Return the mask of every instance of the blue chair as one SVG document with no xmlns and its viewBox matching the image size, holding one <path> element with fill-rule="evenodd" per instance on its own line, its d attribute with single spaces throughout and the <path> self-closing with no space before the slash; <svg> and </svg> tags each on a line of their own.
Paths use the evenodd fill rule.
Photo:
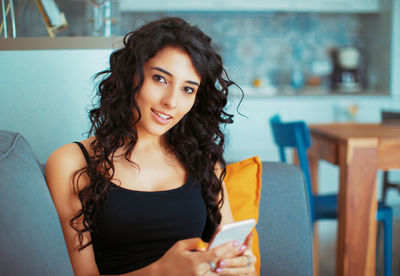
<svg viewBox="0 0 400 276">
<path fill-rule="evenodd" d="M 313 228 L 314 222 L 321 219 L 337 219 L 337 194 L 321 195 L 315 195 L 312 193 L 312 189 L 309 165 L 306 151 L 311 145 L 311 137 L 310 132 L 305 122 L 302 121 L 290 122 L 285 123 L 281 121 L 279 115 L 275 115 L 270 119 L 270 123 L 274 140 L 278 147 L 281 162 L 287 162 L 285 152 L 285 148 L 291 148 L 296 149 L 300 167 L 304 174 L 309 201 L 312 228 Z M 383 223 L 384 231 L 384 266 L 385 276 L 392 276 L 392 229 L 393 215 L 392 208 L 386 205 L 382 202 L 378 202 L 377 220 Z"/>
</svg>

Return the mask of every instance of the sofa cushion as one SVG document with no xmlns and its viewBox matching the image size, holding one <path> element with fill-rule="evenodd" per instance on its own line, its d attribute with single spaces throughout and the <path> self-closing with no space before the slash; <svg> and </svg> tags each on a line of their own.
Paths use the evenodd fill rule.
<svg viewBox="0 0 400 276">
<path fill-rule="evenodd" d="M 59 220 L 39 164 L 31 148 L 27 142 L 20 134 L 0 130 L 0 252 L 0 274 L 5 275 L 73 275 L 73 273 Z"/>
<path fill-rule="evenodd" d="M 262 164 L 258 156 L 251 157 L 244 160 L 227 165 L 226 172 L 225 183 L 233 216 L 236 221 L 248 219 L 253 219 L 258 220 L 261 185 Z M 255 227 L 253 230 L 253 238 L 252 251 L 258 260 L 255 265 L 258 275 L 260 271 L 260 258 L 258 234 Z"/>
</svg>

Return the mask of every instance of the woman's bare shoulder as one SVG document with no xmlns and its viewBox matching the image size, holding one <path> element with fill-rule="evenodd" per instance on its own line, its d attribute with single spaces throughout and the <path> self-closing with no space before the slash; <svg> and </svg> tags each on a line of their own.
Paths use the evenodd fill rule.
<svg viewBox="0 0 400 276">
<path fill-rule="evenodd" d="M 84 156 L 82 151 L 76 143 L 69 143 L 60 147 L 54 151 L 52 153 L 49 157 L 47 163 L 56 161 L 61 162 L 68 164 L 68 163 L 72 163 L 76 164 L 77 161 L 85 161 Z M 89 153 L 90 156 L 91 152 L 90 145 L 94 138 L 92 137 L 81 141 L 80 142 L 85 148 Z M 81 163 L 83 162 L 79 162 L 77 163 Z"/>
<path fill-rule="evenodd" d="M 52 185 L 54 183 L 59 183 L 62 181 L 51 181 L 54 180 L 64 180 L 71 179 L 77 170 L 78 171 L 86 166 L 86 161 L 84 155 L 82 151 L 77 144 L 73 143 L 69 143 L 60 147 L 51 153 L 46 163 L 46 179 L 50 180 L 48 184 Z M 81 142 L 86 149 L 90 150 L 90 144 L 93 138 L 89 138 L 82 141 Z"/>
<path fill-rule="evenodd" d="M 78 164 L 82 164 L 84 160 L 84 156 L 81 150 L 77 144 L 75 143 L 68 143 L 58 148 L 52 152 L 48 159 L 46 163 L 46 167 L 50 165 L 61 165 L 69 167 L 74 167 L 78 165 Z"/>
</svg>

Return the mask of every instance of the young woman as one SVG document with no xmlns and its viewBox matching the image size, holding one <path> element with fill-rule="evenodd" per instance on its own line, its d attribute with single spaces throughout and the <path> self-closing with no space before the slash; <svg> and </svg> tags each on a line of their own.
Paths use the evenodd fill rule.
<svg viewBox="0 0 400 276">
<path fill-rule="evenodd" d="M 110 69 L 99 73 L 102 78 L 98 88 L 99 104 L 89 113 L 92 124 L 90 139 L 64 145 L 52 153 L 46 164 L 46 177 L 62 226 L 73 269 L 76 275 L 108 275 L 112 274 L 141 275 L 256 275 L 253 264 L 255 259 L 251 252 L 251 235 L 243 246 L 234 241 L 207 251 L 198 246 L 201 239 L 208 241 L 217 225 L 233 221 L 228 199 L 223 184 L 225 162 L 223 158 L 224 137 L 219 124 L 232 123 L 232 116 L 223 110 L 227 102 L 228 87 L 233 84 L 226 75 L 221 58 L 211 46 L 211 39 L 197 28 L 178 18 L 167 18 L 152 22 L 127 35 L 124 40 L 124 47 L 112 53 L 110 59 Z"/>
</svg>

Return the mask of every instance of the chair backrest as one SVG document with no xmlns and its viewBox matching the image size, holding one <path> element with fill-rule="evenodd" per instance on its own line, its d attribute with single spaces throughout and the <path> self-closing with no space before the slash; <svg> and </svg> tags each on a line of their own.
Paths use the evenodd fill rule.
<svg viewBox="0 0 400 276">
<path fill-rule="evenodd" d="M 313 275 L 313 263 L 312 228 L 307 190 L 303 175 L 300 169 L 294 165 L 277 162 L 262 162 L 262 184 L 259 208 L 259 219 L 256 227 L 259 234 L 259 240 L 261 260 L 261 275 L 278 276 L 293 276 L 291 275 L 306 276 Z"/>
<path fill-rule="evenodd" d="M 400 111 L 395 112 L 397 111 L 382 110 L 381 113 L 381 122 L 384 124 L 395 124 L 400 125 Z"/>
<path fill-rule="evenodd" d="M 274 115 L 270 120 L 270 124 L 274 140 L 277 145 L 279 150 L 280 158 L 281 162 L 288 162 L 285 153 L 285 148 L 291 148 L 296 150 L 299 161 L 300 167 L 304 175 L 307 187 L 307 192 L 310 199 L 310 205 L 311 215 L 314 219 L 314 209 L 312 197 L 313 196 L 312 191 L 311 179 L 309 165 L 307 154 L 307 150 L 311 145 L 311 137 L 309 129 L 304 121 L 282 122 L 279 115 Z"/>
<path fill-rule="evenodd" d="M 6 131 L 0 131 L 0 262 L 0 275 L 59 275 L 65 276 L 74 275 L 68 254 L 61 227 L 56 210 L 50 195 L 43 173 L 36 157 L 28 143 L 20 134 Z"/>
</svg>

